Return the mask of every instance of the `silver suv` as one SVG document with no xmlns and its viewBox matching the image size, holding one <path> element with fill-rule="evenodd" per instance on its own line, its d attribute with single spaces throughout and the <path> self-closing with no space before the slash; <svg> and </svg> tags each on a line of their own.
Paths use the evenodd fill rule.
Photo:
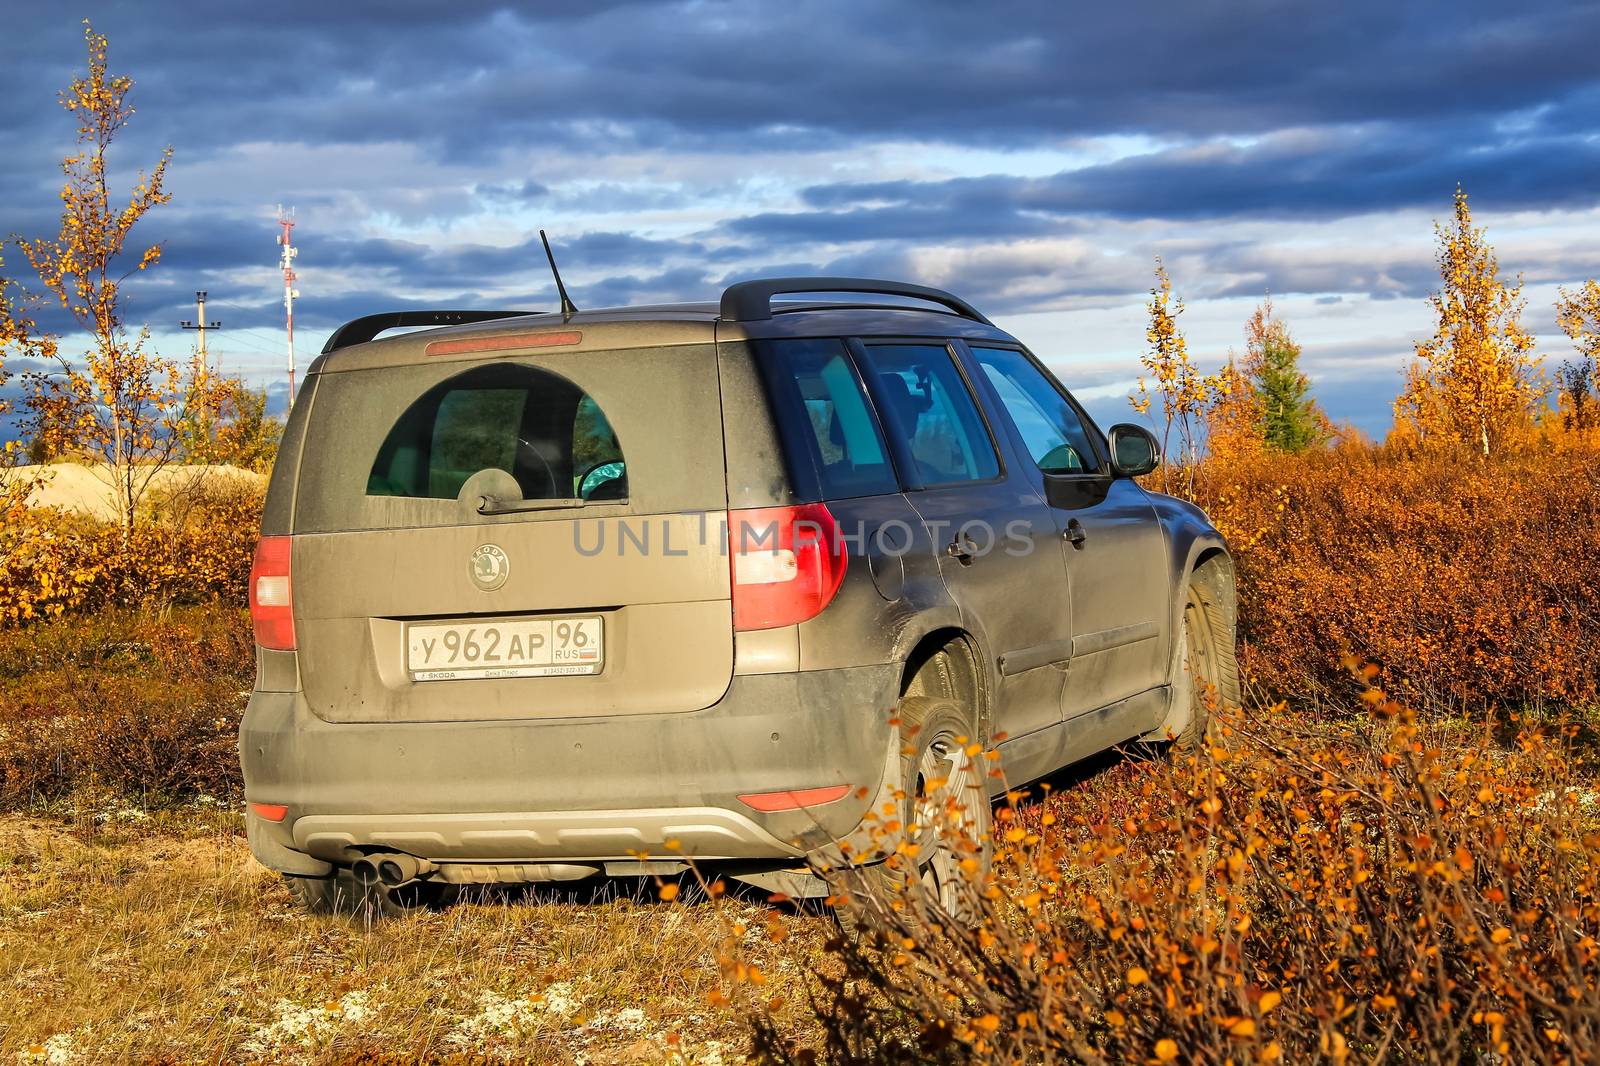
<svg viewBox="0 0 1600 1066">
<path fill-rule="evenodd" d="M 315 910 L 359 899 L 394 907 L 447 898 L 465 885 L 670 874 L 688 859 L 791 896 L 825 892 L 814 863 L 870 865 L 885 853 L 868 826 L 879 811 L 900 811 L 911 833 L 933 792 L 960 806 L 982 837 L 991 795 L 1128 740 L 1190 742 L 1203 727 L 1208 693 L 1236 699 L 1233 565 L 1221 538 L 1199 509 L 1136 484 L 1159 461 L 1153 436 L 1133 424 L 1102 433 L 1034 355 L 957 296 L 920 286 L 850 278 L 787 278 L 736 283 L 712 303 L 565 313 L 402 311 L 354 320 L 332 335 L 292 411 L 267 499 L 250 587 L 259 672 L 240 735 L 252 851 Z M 921 880 L 948 886 L 959 857 L 936 841 L 915 852 Z M 1005 776 L 973 752 L 995 746 Z"/>
</svg>

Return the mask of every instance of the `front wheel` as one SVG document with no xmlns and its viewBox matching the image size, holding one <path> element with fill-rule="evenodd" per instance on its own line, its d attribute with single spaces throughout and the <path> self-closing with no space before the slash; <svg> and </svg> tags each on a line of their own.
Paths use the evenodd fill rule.
<svg viewBox="0 0 1600 1066">
<path fill-rule="evenodd" d="M 1193 751 L 1203 741 L 1214 709 L 1241 706 L 1241 691 L 1234 640 L 1235 630 L 1233 611 L 1217 586 L 1218 576 L 1202 567 L 1189 582 L 1180 627 L 1173 698 L 1175 707 L 1187 706 L 1188 720 L 1172 739 L 1170 747 L 1175 752 Z"/>
</svg>

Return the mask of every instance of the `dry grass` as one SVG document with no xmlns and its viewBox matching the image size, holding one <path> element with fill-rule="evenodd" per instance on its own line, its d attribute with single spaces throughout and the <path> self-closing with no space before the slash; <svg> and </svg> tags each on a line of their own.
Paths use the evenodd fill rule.
<svg viewBox="0 0 1600 1066">
<path fill-rule="evenodd" d="M 303 915 L 274 877 L 252 862 L 233 812 L 200 807 L 156 812 L 82 809 L 70 820 L 0 816 L 0 992 L 9 1007 L 0 1017 L 0 1061 L 56 1060 L 309 1061 L 465 1059 L 555 1062 L 738 1062 L 749 1043 L 740 1017 L 712 1003 L 725 981 L 721 959 L 736 954 L 763 967 L 769 992 L 780 995 L 833 927 L 831 919 L 739 901 L 658 903 L 647 885 L 642 899 L 617 897 L 630 882 L 614 882 L 608 898 L 529 899 L 465 905 L 374 923 Z"/>
</svg>

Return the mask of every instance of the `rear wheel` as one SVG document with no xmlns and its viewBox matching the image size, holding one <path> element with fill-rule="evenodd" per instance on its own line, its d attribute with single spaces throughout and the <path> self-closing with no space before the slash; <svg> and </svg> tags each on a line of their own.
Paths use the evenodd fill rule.
<svg viewBox="0 0 1600 1066">
<path fill-rule="evenodd" d="M 340 869 L 332 875 L 324 877 L 284 876 L 285 884 L 296 903 L 312 914 L 368 917 L 401 915 L 418 909 L 448 906 L 459 898 L 459 886 L 447 883 L 416 881 L 394 888 L 361 882 L 347 869 Z"/>
<path fill-rule="evenodd" d="M 904 795 L 899 801 L 899 825 L 885 825 L 882 846 L 894 853 L 875 865 L 848 871 L 841 886 L 847 898 L 835 911 L 842 927 L 852 931 L 859 926 L 859 910 L 893 909 L 908 902 L 928 904 L 957 919 L 972 917 L 979 878 L 986 873 L 992 853 L 990 802 L 970 715 L 955 700 L 908 695 L 896 709 L 902 738 L 901 778 Z"/>
</svg>

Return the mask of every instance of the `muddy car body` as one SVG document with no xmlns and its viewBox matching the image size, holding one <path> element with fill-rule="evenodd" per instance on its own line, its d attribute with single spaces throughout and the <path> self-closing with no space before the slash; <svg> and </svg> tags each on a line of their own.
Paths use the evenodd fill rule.
<svg viewBox="0 0 1600 1066">
<path fill-rule="evenodd" d="M 1145 490 L 1132 477 L 1154 466 L 1154 441 L 1138 427 L 1115 427 L 1108 439 L 1024 346 L 953 295 L 896 283 L 829 278 L 740 283 L 715 303 L 556 314 L 409 312 L 358 320 L 335 333 L 296 400 L 270 487 L 250 595 L 259 645 L 258 678 L 240 734 L 253 852 L 319 907 L 346 879 L 398 886 L 540 881 L 662 872 L 689 858 L 767 886 L 809 891 L 808 862 L 875 857 L 862 832 L 868 813 L 918 790 L 922 769 L 980 742 L 999 747 L 1005 778 L 972 768 L 967 787 L 993 793 L 1128 740 L 1193 736 L 1199 717 L 1196 679 L 1232 681 L 1233 569 L 1220 536 L 1195 507 Z M 778 298 L 817 292 L 853 295 L 822 302 Z M 436 327 L 376 340 L 388 325 Z"/>
</svg>

